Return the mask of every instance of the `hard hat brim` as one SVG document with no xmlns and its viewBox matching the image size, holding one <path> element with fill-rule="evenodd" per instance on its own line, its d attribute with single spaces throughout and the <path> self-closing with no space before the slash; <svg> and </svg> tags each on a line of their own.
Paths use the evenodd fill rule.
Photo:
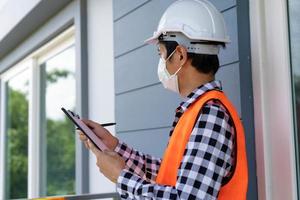
<svg viewBox="0 0 300 200">
<path fill-rule="evenodd" d="M 164 32 L 183 32 L 179 30 L 165 30 L 163 31 L 159 31 L 154 33 L 153 36 L 145 40 L 144 43 L 149 44 L 156 44 L 158 43 L 158 39 L 160 35 Z M 191 39 L 191 40 L 208 41 L 215 42 L 226 43 L 224 44 L 228 43 L 232 43 L 231 42 L 229 38 L 228 36 L 226 39 L 219 39 L 203 38 L 205 37 L 201 38 L 192 38 L 191 36 L 187 35 L 184 33 L 183 34 L 187 36 L 187 38 Z"/>
<path fill-rule="evenodd" d="M 145 40 L 144 43 L 149 44 L 157 44 L 158 40 L 158 38 L 161 34 L 161 32 L 156 32 L 158 33 L 154 33 L 153 36 Z"/>
</svg>

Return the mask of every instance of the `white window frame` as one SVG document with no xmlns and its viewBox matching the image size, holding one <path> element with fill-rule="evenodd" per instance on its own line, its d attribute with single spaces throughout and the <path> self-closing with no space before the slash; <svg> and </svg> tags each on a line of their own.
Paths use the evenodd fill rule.
<svg viewBox="0 0 300 200">
<path fill-rule="evenodd" d="M 44 164 L 42 158 L 41 146 L 45 144 L 40 134 L 40 94 L 40 68 L 41 64 L 68 48 L 75 45 L 75 28 L 72 26 L 34 52 L 29 55 L 19 63 L 0 75 L 0 128 L 1 133 L 5 133 L 5 109 L 3 109 L 6 103 L 5 86 L 7 81 L 8 81 L 17 74 L 26 69 L 30 70 L 29 83 L 29 114 L 28 118 L 29 122 L 28 127 L 28 198 L 44 196 L 46 191 L 42 191 L 45 189 L 46 185 L 45 179 L 42 178 L 45 176 Z M 0 134 L 0 199 L 4 199 L 5 195 L 5 145 L 6 143 L 5 134 Z M 78 88 L 78 84 L 76 84 L 76 94 L 82 88 Z M 78 106 L 77 102 L 75 106 Z M 76 188 L 74 188 L 74 189 L 76 193 Z"/>
<path fill-rule="evenodd" d="M 75 31 L 74 27 L 71 27 L 49 42 L 29 56 L 32 58 L 32 77 L 34 77 L 32 80 L 31 90 L 33 91 L 32 96 L 30 110 L 32 112 L 30 116 L 30 124 L 32 128 L 29 134 L 29 153 L 30 151 L 29 158 L 30 159 L 29 166 L 28 193 L 31 196 L 38 196 L 38 197 L 46 195 L 46 178 L 45 180 L 46 171 L 45 160 L 43 160 L 43 154 L 46 152 L 43 152 L 41 146 L 46 145 L 45 138 L 42 138 L 40 134 L 40 114 L 40 96 L 44 94 L 40 94 L 40 68 L 42 63 L 58 54 L 73 45 L 75 45 Z M 36 176 L 37 173 L 40 176 Z M 78 88 L 75 89 L 78 90 Z"/>
</svg>

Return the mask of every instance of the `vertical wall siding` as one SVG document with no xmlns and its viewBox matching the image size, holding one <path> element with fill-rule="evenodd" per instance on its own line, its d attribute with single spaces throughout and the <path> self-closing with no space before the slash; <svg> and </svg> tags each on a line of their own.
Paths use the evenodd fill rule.
<svg viewBox="0 0 300 200">
<path fill-rule="evenodd" d="M 113 10 L 114 14 L 114 46 L 115 66 L 116 116 L 117 125 L 116 130 L 119 138 L 134 147 L 144 152 L 160 157 L 162 156 L 167 143 L 170 128 L 174 118 L 175 109 L 177 108 L 181 100 L 177 95 L 164 89 L 157 78 L 157 66 L 159 58 L 155 46 L 146 45 L 142 42 L 152 35 L 156 27 L 163 12 L 174 0 L 114 0 Z M 235 0 L 210 0 L 223 14 L 228 27 L 228 31 L 232 42 L 220 54 L 220 59 L 221 67 L 217 75 L 217 79 L 221 80 L 223 84 L 223 88 L 237 108 L 240 115 L 242 115 L 241 108 L 240 75 L 239 44 L 238 40 L 237 9 L 237 4 Z M 256 188 L 256 177 L 250 183 L 250 187 Z M 256 199 L 256 190 L 253 190 L 255 194 L 251 194 L 251 199 Z M 250 171 L 250 175 L 255 176 L 255 169 L 254 174 Z"/>
</svg>

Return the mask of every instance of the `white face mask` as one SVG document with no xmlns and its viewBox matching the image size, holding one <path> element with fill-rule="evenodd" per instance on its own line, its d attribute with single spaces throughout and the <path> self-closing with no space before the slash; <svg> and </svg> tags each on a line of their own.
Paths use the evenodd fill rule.
<svg viewBox="0 0 300 200">
<path fill-rule="evenodd" d="M 179 89 L 178 78 L 177 73 L 181 70 L 182 66 L 172 75 L 171 76 L 167 69 L 166 63 L 174 53 L 176 51 L 175 49 L 165 61 L 165 59 L 161 57 L 159 61 L 158 68 L 158 75 L 159 79 L 165 88 L 177 93 L 180 94 Z"/>
</svg>

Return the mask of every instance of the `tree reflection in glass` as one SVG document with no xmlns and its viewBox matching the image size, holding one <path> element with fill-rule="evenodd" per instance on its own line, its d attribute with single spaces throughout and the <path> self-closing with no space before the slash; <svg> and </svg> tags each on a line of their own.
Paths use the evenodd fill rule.
<svg viewBox="0 0 300 200">
<path fill-rule="evenodd" d="M 28 69 L 18 74 L 8 81 L 6 86 L 7 90 L 6 125 L 6 185 L 5 183 L 6 191 L 6 196 L 8 199 L 27 198 L 27 184 L 28 162 L 28 94 L 28 88 L 29 74 Z"/>
<path fill-rule="evenodd" d="M 64 107 L 75 110 L 75 91 L 76 87 L 75 78 L 75 48 L 72 46 L 51 58 L 41 65 L 42 73 L 41 72 L 42 88 L 42 94 L 41 98 L 42 106 L 42 114 L 41 118 L 42 122 L 42 131 L 46 143 L 44 151 L 45 151 L 43 160 L 46 164 L 44 170 L 46 175 L 45 186 L 45 195 L 49 196 L 56 195 L 75 194 L 75 144 L 74 125 L 66 117 L 60 108 Z"/>
</svg>

